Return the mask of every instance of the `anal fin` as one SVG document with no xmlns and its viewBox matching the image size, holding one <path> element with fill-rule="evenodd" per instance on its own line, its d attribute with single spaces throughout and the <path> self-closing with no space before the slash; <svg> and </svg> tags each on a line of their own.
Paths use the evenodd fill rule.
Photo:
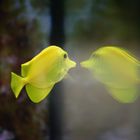
<svg viewBox="0 0 140 140">
<path fill-rule="evenodd" d="M 50 86 L 46 88 L 39 88 L 35 87 L 30 84 L 27 84 L 26 86 L 26 90 L 31 101 L 35 103 L 38 103 L 44 99 L 45 99 L 52 89 L 54 85 Z"/>
<path fill-rule="evenodd" d="M 138 88 L 135 86 L 131 86 L 133 87 L 125 88 L 112 88 L 108 87 L 108 89 L 110 92 L 110 93 L 114 99 L 122 103 L 132 103 L 137 99 L 138 95 Z"/>
</svg>

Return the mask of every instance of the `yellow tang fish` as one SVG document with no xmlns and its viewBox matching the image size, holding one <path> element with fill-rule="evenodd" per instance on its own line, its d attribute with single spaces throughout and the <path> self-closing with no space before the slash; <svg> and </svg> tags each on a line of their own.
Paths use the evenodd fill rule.
<svg viewBox="0 0 140 140">
<path fill-rule="evenodd" d="M 113 97 L 114 98 L 118 101 L 124 103 L 130 103 L 135 101 L 138 96 L 138 85 L 140 81 L 139 78 L 139 73 L 140 65 L 139 61 L 123 49 L 113 46 L 107 46 L 100 48 L 92 53 L 91 57 L 87 60 L 83 62 L 81 62 L 81 66 L 87 68 L 91 70 L 95 77 L 97 79 L 105 85 Z"/>
<path fill-rule="evenodd" d="M 11 75 L 11 87 L 17 99 L 22 88 L 25 86 L 26 88 L 27 93 L 32 102 L 37 103 L 41 101 L 48 95 L 55 84 L 63 79 L 66 74 L 67 74 L 68 70 L 76 66 L 76 63 L 73 61 L 69 59 L 68 55 L 65 51 L 60 48 L 56 46 L 50 46 L 42 51 L 31 60 L 21 65 L 21 77 L 12 72 Z"/>
</svg>

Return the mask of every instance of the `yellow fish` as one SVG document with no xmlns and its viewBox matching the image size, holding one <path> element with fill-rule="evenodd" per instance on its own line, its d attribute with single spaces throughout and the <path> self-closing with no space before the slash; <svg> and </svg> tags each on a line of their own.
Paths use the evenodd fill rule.
<svg viewBox="0 0 140 140">
<path fill-rule="evenodd" d="M 50 46 L 42 51 L 31 60 L 21 65 L 21 77 L 12 72 L 11 75 L 11 87 L 14 93 L 16 98 L 18 98 L 20 92 L 24 86 L 25 86 L 27 93 L 32 102 L 37 103 L 41 101 L 49 94 L 53 87 L 56 83 L 62 80 L 69 70 L 70 69 L 76 66 L 76 63 L 73 61 L 69 59 L 67 52 L 56 46 Z"/>
<path fill-rule="evenodd" d="M 87 68 L 91 70 L 94 75 L 96 79 L 103 83 L 107 88 L 113 97 L 114 98 L 118 101 L 124 103 L 130 103 L 135 101 L 138 96 L 138 85 L 140 81 L 139 78 L 139 73 L 140 65 L 139 61 L 123 49 L 113 46 L 104 46 L 106 47 L 99 48 L 99 49 L 92 53 L 91 57 L 87 60 L 83 62 L 81 62 L 81 66 Z"/>
</svg>

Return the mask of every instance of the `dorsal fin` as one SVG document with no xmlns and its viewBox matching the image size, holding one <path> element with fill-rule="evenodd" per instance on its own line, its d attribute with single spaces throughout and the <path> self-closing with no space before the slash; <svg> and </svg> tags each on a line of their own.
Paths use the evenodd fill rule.
<svg viewBox="0 0 140 140">
<path fill-rule="evenodd" d="M 24 77 L 26 77 L 29 71 L 30 67 L 30 62 L 27 62 L 21 65 L 21 75 Z"/>
</svg>

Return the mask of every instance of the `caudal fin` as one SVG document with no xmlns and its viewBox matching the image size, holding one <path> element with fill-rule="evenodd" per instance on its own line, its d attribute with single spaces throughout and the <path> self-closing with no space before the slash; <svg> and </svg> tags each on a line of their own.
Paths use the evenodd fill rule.
<svg viewBox="0 0 140 140">
<path fill-rule="evenodd" d="M 25 83 L 22 77 L 19 76 L 12 72 L 11 75 L 11 86 L 12 90 L 14 93 L 16 98 L 18 98 L 20 92 L 25 84 Z"/>
</svg>

